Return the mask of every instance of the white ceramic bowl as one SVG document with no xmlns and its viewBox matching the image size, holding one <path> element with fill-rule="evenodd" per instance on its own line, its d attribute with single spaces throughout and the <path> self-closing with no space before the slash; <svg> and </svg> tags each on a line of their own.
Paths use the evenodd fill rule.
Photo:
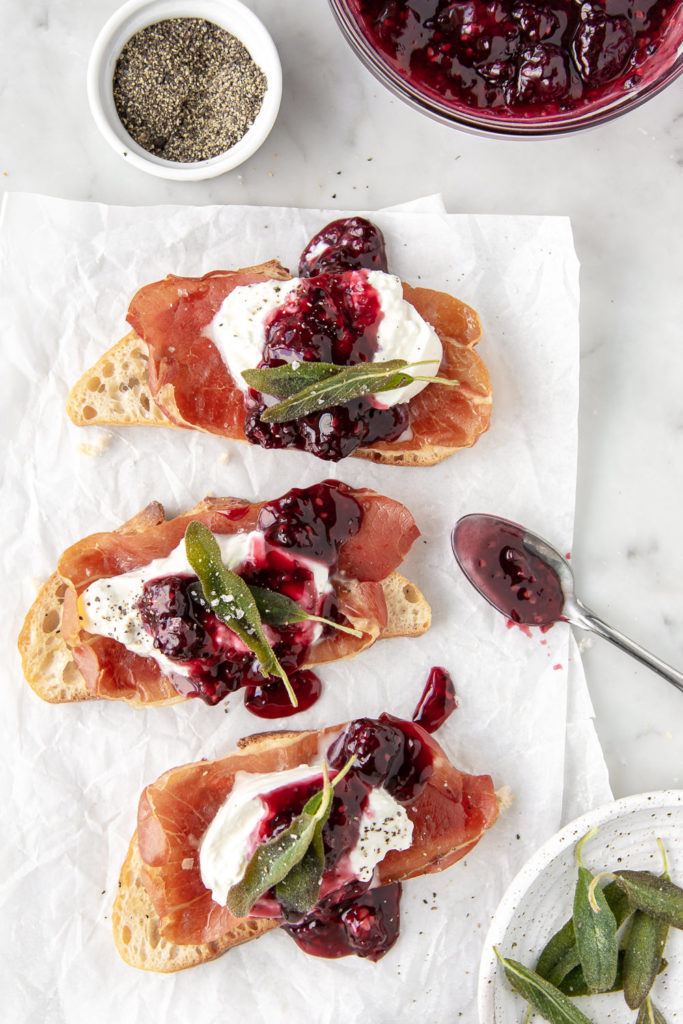
<svg viewBox="0 0 683 1024">
<path fill-rule="evenodd" d="M 261 21 L 250 10 L 237 0 L 129 0 L 108 20 L 95 41 L 88 67 L 87 85 L 89 104 L 96 123 L 105 139 L 120 156 L 135 167 L 159 177 L 181 181 L 200 180 L 217 176 L 237 167 L 256 152 L 270 132 L 278 114 L 282 88 L 282 75 L 279 57 L 273 41 Z M 166 19 L 183 17 L 202 18 L 220 26 L 240 40 L 267 77 L 267 86 L 261 108 L 254 123 L 241 140 L 223 154 L 204 161 L 185 163 L 167 160 L 149 153 L 131 138 L 120 121 L 114 104 L 112 83 L 116 61 L 125 43 L 142 28 Z"/>
<path fill-rule="evenodd" d="M 496 911 L 486 938 L 480 966 L 478 994 L 480 1024 L 518 1024 L 523 1019 L 525 1003 L 509 986 L 493 949 L 532 968 L 547 941 L 571 915 L 576 876 L 574 849 L 579 839 L 595 827 L 600 831 L 588 841 L 583 851 L 583 862 L 593 872 L 619 868 L 644 869 L 662 873 L 662 863 L 656 839 L 661 838 L 667 853 L 672 880 L 680 885 L 683 877 L 683 791 L 669 790 L 627 797 L 591 811 L 572 822 L 545 843 L 524 866 L 510 885 Z M 672 929 L 666 946 L 667 970 L 654 984 L 654 1001 L 671 1023 L 683 1019 L 678 1012 L 683 1005 L 683 932 Z M 576 1000 L 577 1006 L 592 1020 L 609 1021 L 613 1024 L 632 1024 L 635 1015 L 627 1008 L 621 993 Z"/>
</svg>

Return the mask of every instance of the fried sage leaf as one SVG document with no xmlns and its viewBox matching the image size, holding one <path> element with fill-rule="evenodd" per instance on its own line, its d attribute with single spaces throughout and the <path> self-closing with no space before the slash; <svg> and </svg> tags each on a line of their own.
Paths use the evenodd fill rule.
<svg viewBox="0 0 683 1024">
<path fill-rule="evenodd" d="M 578 967 L 581 968 L 572 917 L 549 940 L 540 955 L 536 967 L 536 972 L 554 985 L 563 989 L 561 984 L 564 978 Z M 617 929 L 621 928 L 632 912 L 627 896 L 614 880 L 608 884 L 603 891 L 605 899 L 615 918 Z"/>
<path fill-rule="evenodd" d="M 579 959 L 587 985 L 594 992 L 603 992 L 611 989 L 616 977 L 618 956 L 617 927 L 615 918 L 600 887 L 591 885 L 595 876 L 581 863 L 582 846 L 593 833 L 588 833 L 577 845 L 578 878 L 575 892 L 573 910 L 573 922 Z"/>
<path fill-rule="evenodd" d="M 668 937 L 669 925 L 665 922 L 651 917 L 638 909 L 633 916 L 625 949 L 623 972 L 623 985 L 624 997 L 629 1008 L 638 1009 L 649 994 L 655 979 L 661 968 L 663 951 Z"/>
<path fill-rule="evenodd" d="M 310 385 L 337 375 L 344 367 L 339 365 L 328 363 L 308 361 L 298 361 L 278 366 L 248 369 L 241 373 L 248 386 L 257 391 L 281 399 L 290 398 Z"/>
<path fill-rule="evenodd" d="M 263 677 L 278 676 L 283 680 L 292 705 L 296 707 L 298 702 L 288 677 L 278 660 L 263 631 L 261 617 L 255 600 L 249 588 L 242 578 L 224 566 L 218 543 L 209 528 L 201 522 L 193 520 L 188 524 L 185 534 L 185 546 L 189 564 L 198 577 L 206 600 L 213 611 L 245 644 L 258 658 Z"/>
<path fill-rule="evenodd" d="M 458 382 L 444 378 L 419 376 L 408 372 L 420 363 L 410 364 L 401 358 L 383 362 L 361 363 L 344 367 L 337 373 L 328 378 L 309 385 L 290 397 L 270 406 L 259 416 L 264 423 L 279 423 L 286 422 L 345 403 L 368 394 L 374 394 L 403 387 L 417 380 L 422 380 L 456 387 Z"/>
<path fill-rule="evenodd" d="M 496 954 L 504 969 L 506 977 L 511 985 L 538 1013 L 553 1024 L 591 1024 L 590 1019 L 565 995 L 535 972 L 525 967 L 517 961 L 501 957 L 499 951 L 494 947 Z"/>
<path fill-rule="evenodd" d="M 287 902 L 302 913 L 312 909 L 318 899 L 322 872 L 319 854 L 322 850 L 322 831 L 331 811 L 334 786 L 348 773 L 356 757 L 352 757 L 335 777 L 334 784 L 330 783 L 327 767 L 323 761 L 323 789 L 310 797 L 300 814 L 294 818 L 288 828 L 257 846 L 240 881 L 230 888 L 227 899 L 227 907 L 235 917 L 245 917 L 258 899 L 275 885 L 277 894 L 281 894 L 280 887 L 291 871 L 299 866 L 313 844 L 315 853 L 303 871 L 298 871 L 291 885 L 284 890 Z M 322 854 L 322 868 L 325 862 Z M 297 907 L 291 900 L 297 900 Z"/>
<path fill-rule="evenodd" d="M 314 838 L 318 821 L 325 822 L 332 806 L 332 787 L 325 767 L 323 790 L 316 793 L 308 800 L 300 814 L 295 817 L 288 828 L 257 846 L 248 864 L 242 879 L 229 889 L 226 906 L 235 917 L 245 917 L 259 898 L 284 879 L 289 872 L 304 856 Z"/>
<path fill-rule="evenodd" d="M 636 1020 L 636 1024 L 667 1024 L 663 1015 L 654 1005 L 648 996 L 641 1007 Z"/>
<path fill-rule="evenodd" d="M 587 984 L 580 965 L 571 971 L 565 976 L 557 987 L 565 994 L 572 997 L 588 996 L 593 994 Z M 625 951 L 620 949 L 619 954 L 617 972 L 614 983 L 610 991 L 614 992 L 623 991 L 623 978 Z M 661 974 L 668 966 L 666 959 L 661 959 L 657 973 Z"/>
<path fill-rule="evenodd" d="M 648 871 L 623 870 L 614 873 L 614 878 L 623 889 L 634 907 L 678 929 L 683 929 L 683 889 L 676 885 L 668 878 L 656 875 Z"/>
<path fill-rule="evenodd" d="M 249 587 L 256 602 L 263 623 L 274 626 L 279 626 L 309 620 L 328 625 L 336 629 L 359 638 L 363 635 L 362 631 L 307 612 L 295 601 L 286 595 L 270 589 L 254 586 Z"/>
</svg>

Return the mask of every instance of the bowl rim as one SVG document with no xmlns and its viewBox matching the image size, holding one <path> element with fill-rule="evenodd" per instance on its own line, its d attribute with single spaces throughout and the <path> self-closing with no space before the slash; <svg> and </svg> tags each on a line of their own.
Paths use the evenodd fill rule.
<svg viewBox="0 0 683 1024">
<path fill-rule="evenodd" d="M 99 31 L 92 48 L 87 68 L 86 87 L 91 114 L 102 136 L 119 156 L 138 169 L 155 176 L 176 181 L 196 181 L 215 177 L 239 166 L 256 152 L 270 133 L 279 112 L 282 90 L 282 70 L 279 55 L 271 36 L 262 21 L 239 0 L 128 0 L 112 14 Z M 201 18 L 219 25 L 240 40 L 266 75 L 267 84 L 261 108 L 254 122 L 241 139 L 225 152 L 207 160 L 186 163 L 167 160 L 148 152 L 129 136 L 116 112 L 110 83 L 114 64 L 125 42 L 144 27 L 174 17 Z"/>
<path fill-rule="evenodd" d="M 454 109 L 419 90 L 391 67 L 370 44 L 350 10 L 347 0 L 328 0 L 333 15 L 347 42 L 369 72 L 383 85 L 414 109 L 445 125 L 488 138 L 528 139 L 555 138 L 597 127 L 631 111 L 659 93 L 683 73 L 683 43 L 679 46 L 674 61 L 663 75 L 632 92 L 623 94 L 610 104 L 579 113 L 569 113 L 564 120 L 548 117 L 542 122 L 527 118 L 497 118 L 480 114 L 477 108 Z"/>
<path fill-rule="evenodd" d="M 683 789 L 666 789 L 634 794 L 597 806 L 569 822 L 545 841 L 525 862 L 507 887 L 495 911 L 484 939 L 478 977 L 478 1012 L 481 1021 L 495 1020 L 493 1000 L 495 995 L 492 982 L 499 967 L 492 947 L 502 941 L 519 902 L 523 899 L 529 888 L 568 846 L 573 846 L 584 835 L 594 829 L 621 818 L 625 818 L 638 811 L 662 809 L 666 807 L 680 809 L 680 817 L 683 824 Z"/>
</svg>

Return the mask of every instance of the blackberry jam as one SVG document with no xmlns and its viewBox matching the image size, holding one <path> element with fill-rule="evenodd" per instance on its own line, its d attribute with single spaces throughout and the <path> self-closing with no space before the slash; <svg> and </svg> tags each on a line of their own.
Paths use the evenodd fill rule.
<svg viewBox="0 0 683 1024">
<path fill-rule="evenodd" d="M 282 929 L 308 954 L 326 958 L 336 958 L 352 955 L 363 957 L 375 962 L 385 955 L 397 940 L 400 928 L 400 905 L 401 883 L 394 883 L 329 905 L 323 904 L 296 925 L 283 924 Z"/>
<path fill-rule="evenodd" d="M 377 350 L 377 332 L 382 315 L 377 293 L 367 282 L 366 269 L 387 269 L 384 239 L 378 229 L 361 217 L 333 221 L 310 240 L 301 257 L 299 285 L 266 320 L 264 349 L 260 367 L 271 367 L 294 361 L 317 361 L 348 365 L 371 361 Z M 410 425 L 407 403 L 386 409 L 376 408 L 370 397 L 361 398 L 282 424 L 264 424 L 260 417 L 268 405 L 261 393 L 250 388 L 245 399 L 245 434 L 250 442 L 266 448 L 293 448 L 306 451 L 330 462 L 350 456 L 359 446 L 398 439 Z"/>
<path fill-rule="evenodd" d="M 327 757 L 330 767 L 339 769 L 354 755 L 353 772 L 372 786 L 383 786 L 399 803 L 409 803 L 417 799 L 424 789 L 433 771 L 431 752 L 426 748 L 418 729 L 408 722 L 384 713 L 377 719 L 361 718 L 350 723 L 339 737 L 332 743 L 327 752 Z"/>
<path fill-rule="evenodd" d="M 173 683 L 188 696 L 197 696 L 212 706 L 239 687 L 249 687 L 245 704 L 262 717 L 274 717 L 283 707 L 275 680 L 264 680 L 257 668 L 255 656 L 207 604 L 196 577 L 175 575 L 146 581 L 138 607 L 143 624 L 153 638 L 155 648 L 180 668 Z M 319 597 L 312 569 L 296 559 L 297 555 L 321 561 L 331 571 L 335 570 L 341 545 L 357 533 L 362 519 L 362 509 L 343 484 L 327 481 L 307 489 L 293 489 L 278 500 L 269 503 L 260 510 L 258 525 L 267 542 L 261 555 L 250 554 L 238 569 L 246 583 L 284 593 L 305 609 L 333 620 L 340 618 L 333 593 Z M 276 657 L 303 696 L 299 711 L 311 706 L 319 695 L 320 685 L 313 673 L 300 671 L 309 647 L 312 629 L 310 619 L 297 623 L 269 628 Z"/>
<path fill-rule="evenodd" d="M 446 669 L 436 666 L 431 669 L 424 690 L 411 719 L 431 734 L 441 727 L 457 707 L 457 702 L 454 685 L 450 674 Z"/>
<path fill-rule="evenodd" d="M 645 75 L 656 78 L 660 47 L 671 49 L 674 43 L 666 37 L 680 33 L 679 4 L 676 0 L 584 0 L 552 0 L 546 3 L 511 0 L 348 0 L 347 5 L 362 34 L 393 70 L 422 93 L 448 106 L 494 111 L 503 118 L 553 116 L 611 100 L 634 89 Z"/>
</svg>

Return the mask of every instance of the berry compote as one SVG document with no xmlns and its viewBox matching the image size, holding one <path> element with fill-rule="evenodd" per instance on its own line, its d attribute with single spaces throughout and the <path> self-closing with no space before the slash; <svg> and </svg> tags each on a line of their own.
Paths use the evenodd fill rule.
<svg viewBox="0 0 683 1024">
<path fill-rule="evenodd" d="M 546 629 L 562 619 L 565 599 L 560 580 L 552 566 L 526 548 L 524 542 L 525 530 L 517 524 L 494 516 L 479 514 L 471 514 L 460 518 L 452 533 L 452 547 L 459 565 L 471 583 L 495 608 L 516 624 L 539 626 Z"/>
<path fill-rule="evenodd" d="M 412 719 L 429 733 L 433 733 L 443 725 L 457 707 L 457 700 L 452 677 L 447 670 L 436 665 L 430 671 L 424 690 L 413 714 Z"/>
<path fill-rule="evenodd" d="M 377 350 L 377 332 L 382 315 L 376 290 L 368 283 L 366 270 L 387 270 L 383 235 L 374 225 L 362 218 L 355 217 L 332 222 L 311 239 L 301 255 L 301 282 L 266 319 L 263 355 L 258 367 L 276 367 L 286 362 L 307 361 L 351 365 L 372 360 Z M 408 404 L 400 404 L 387 408 L 377 408 L 369 395 L 281 424 L 263 423 L 261 416 L 268 404 L 260 392 L 250 388 L 246 397 L 245 433 L 248 440 L 265 448 L 294 448 L 307 451 L 324 460 L 337 461 L 350 455 L 360 446 L 397 439 L 409 426 Z"/>
<path fill-rule="evenodd" d="M 433 770 L 432 756 L 412 723 L 384 714 L 378 719 L 363 718 L 351 722 L 329 747 L 326 756 L 330 769 L 340 770 L 354 754 L 356 759 L 351 769 L 335 788 L 331 812 L 322 832 L 325 861 L 319 904 L 305 916 L 280 903 L 284 929 L 306 953 L 322 957 L 335 958 L 353 954 L 375 961 L 381 958 L 395 942 L 399 933 L 400 883 L 371 890 L 372 880 L 363 882 L 349 872 L 347 855 L 358 841 L 361 816 L 372 788 L 383 787 L 401 804 L 411 804 L 420 796 Z M 272 836 L 288 826 L 307 800 L 320 786 L 315 782 L 295 785 L 265 795 L 264 800 L 268 809 L 259 839 Z M 252 909 L 252 914 L 274 912 L 275 889 Z"/>
<path fill-rule="evenodd" d="M 246 705 L 264 717 L 273 717 L 282 706 L 280 690 L 260 675 L 256 657 L 232 630 L 218 618 L 207 603 L 195 576 L 173 575 L 146 581 L 138 607 L 143 623 L 154 640 L 154 646 L 181 670 L 173 678 L 174 685 L 187 696 L 197 696 L 212 706 L 239 687 L 249 687 Z M 362 509 L 343 484 L 327 481 L 306 489 L 292 489 L 281 498 L 262 506 L 257 525 L 266 539 L 262 554 L 251 553 L 237 569 L 248 584 L 284 593 L 310 612 L 337 621 L 340 617 L 333 592 L 319 596 L 311 567 L 299 561 L 297 556 L 318 560 L 334 572 L 342 544 L 357 533 L 362 519 Z M 301 710 L 312 705 L 320 692 L 313 673 L 299 671 L 310 645 L 314 625 L 307 621 L 268 628 L 270 642 L 281 665 L 291 677 L 292 686 L 303 695 Z"/>
<path fill-rule="evenodd" d="M 504 118 L 556 116 L 565 112 L 597 105 L 636 88 L 650 67 L 660 63 L 658 51 L 666 39 L 667 61 L 673 35 L 681 33 L 681 0 L 553 0 L 409 0 L 349 0 L 347 5 L 364 36 L 394 71 L 423 94 L 449 106 L 492 110 Z"/>
</svg>

